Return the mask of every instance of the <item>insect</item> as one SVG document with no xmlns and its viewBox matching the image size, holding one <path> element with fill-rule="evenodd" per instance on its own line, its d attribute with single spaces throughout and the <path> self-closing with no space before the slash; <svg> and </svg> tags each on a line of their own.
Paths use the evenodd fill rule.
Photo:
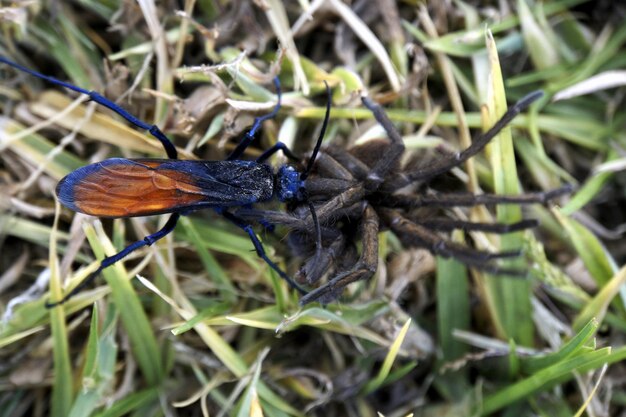
<svg viewBox="0 0 626 417">
<path fill-rule="evenodd" d="M 401 136 L 380 106 L 367 97 L 362 97 L 363 104 L 371 111 L 388 136 L 389 140 L 375 141 L 348 150 L 338 147 L 325 147 L 316 159 L 313 173 L 305 185 L 307 193 L 316 206 L 315 210 L 320 226 L 322 244 L 317 244 L 313 220 L 303 206 L 296 206 L 290 213 L 244 208 L 237 210 L 237 215 L 250 219 L 263 219 L 272 223 L 285 225 L 291 229 L 289 242 L 294 253 L 307 259 L 296 276 L 297 280 L 312 284 L 331 271 L 327 282 L 302 297 L 301 304 L 317 301 L 325 303 L 336 299 L 347 285 L 356 281 L 368 279 L 376 272 L 378 264 L 378 232 L 383 229 L 390 229 L 405 246 L 427 248 L 432 254 L 454 258 L 470 267 L 492 273 L 513 276 L 525 276 L 525 272 L 518 269 L 502 267 L 497 263 L 498 259 L 517 257 L 522 253 L 518 250 L 504 251 L 494 253 L 471 248 L 440 236 L 438 232 L 447 232 L 455 229 L 501 234 L 514 232 L 538 226 L 538 221 L 531 219 L 525 219 L 511 224 L 479 223 L 445 217 L 433 217 L 432 211 L 439 212 L 446 208 L 481 205 L 544 203 L 571 191 L 570 185 L 550 191 L 511 196 L 490 194 L 444 193 L 427 190 L 426 186 L 430 180 L 460 165 L 479 152 L 519 113 L 543 95 L 538 91 L 528 95 L 513 105 L 491 129 L 473 140 L 470 147 L 449 157 L 438 159 L 419 169 L 399 167 L 405 149 Z M 362 250 L 359 256 L 354 248 L 357 240 L 362 242 Z"/>
<path fill-rule="evenodd" d="M 160 230 L 128 246 L 116 254 L 103 259 L 97 269 L 60 300 L 45 303 L 48 308 L 64 303 L 95 279 L 103 269 L 119 261 L 137 249 L 153 244 L 173 231 L 180 217 L 200 209 L 211 208 L 247 233 L 258 255 L 294 289 L 303 295 L 307 292 L 296 283 L 267 256 L 262 245 L 249 222 L 230 211 L 234 207 L 247 206 L 277 198 L 281 201 L 295 201 L 303 203 L 310 207 L 312 218 L 317 218 L 306 193 L 305 184 L 322 141 L 328 122 L 330 111 L 330 88 L 326 85 L 328 98 L 325 116 L 320 134 L 306 169 L 300 173 L 292 165 L 283 165 L 276 172 L 265 160 L 280 150 L 291 160 L 298 160 L 285 145 L 279 142 L 267 150 L 253 162 L 238 159 L 250 144 L 264 121 L 274 117 L 279 111 L 281 104 L 281 93 L 278 78 L 274 79 L 278 100 L 273 112 L 257 118 L 243 139 L 224 161 L 197 161 L 177 159 L 176 148 L 157 126 L 147 124 L 96 92 L 86 90 L 27 68 L 0 56 L 0 62 L 56 85 L 87 95 L 92 100 L 112 110 L 137 127 L 144 129 L 161 142 L 169 159 L 133 159 L 113 158 L 79 168 L 62 179 L 56 189 L 59 201 L 71 210 L 99 217 L 120 218 L 172 213 Z"/>
</svg>

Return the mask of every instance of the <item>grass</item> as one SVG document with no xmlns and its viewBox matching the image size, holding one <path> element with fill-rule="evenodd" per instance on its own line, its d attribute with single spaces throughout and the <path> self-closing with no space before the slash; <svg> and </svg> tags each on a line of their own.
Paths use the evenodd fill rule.
<svg viewBox="0 0 626 417">
<path fill-rule="evenodd" d="M 278 416 L 321 415 L 618 415 L 624 411 L 626 394 L 623 381 L 626 260 L 623 235 L 611 231 L 626 223 L 623 178 L 626 109 L 622 99 L 626 30 L 619 20 L 626 8 L 608 1 L 559 0 L 506 2 L 509 11 L 479 9 L 472 3 L 383 1 L 372 23 L 340 0 L 319 3 L 267 1 L 265 9 L 252 2 L 186 1 L 183 14 L 155 2 L 86 2 L 54 4 L 55 8 L 15 5 L 0 8 L 0 54 L 44 73 L 115 98 L 125 95 L 120 104 L 142 120 L 158 124 L 175 142 L 182 158 L 219 159 L 230 152 L 254 116 L 270 110 L 276 98 L 271 79 L 278 73 L 283 91 L 283 107 L 276 120 L 265 122 L 259 148 L 251 149 L 250 158 L 280 139 L 301 155 L 308 151 L 323 117 L 324 80 L 332 87 L 333 107 L 326 142 L 346 147 L 375 134 L 371 114 L 358 100 L 360 90 L 368 90 L 402 131 L 412 157 L 436 158 L 438 149 L 467 148 L 472 136 L 492 125 L 511 103 L 533 90 L 544 89 L 546 97 L 517 118 L 482 154 L 455 171 L 455 181 L 469 191 L 510 194 L 576 184 L 576 191 L 558 206 L 478 208 L 453 214 L 477 221 L 511 222 L 532 216 L 541 220 L 541 230 L 494 237 L 479 233 L 454 233 L 452 239 L 490 250 L 524 249 L 524 257 L 510 261 L 530 271 L 528 280 L 486 275 L 448 259 L 434 259 L 424 251 L 403 247 L 390 231 L 381 231 L 378 272 L 372 281 L 352 284 L 336 304 L 299 306 L 297 296 L 257 257 L 247 236 L 209 212 L 182 218 L 173 235 L 105 270 L 96 285 L 57 309 L 45 310 L 44 301 L 67 292 L 94 270 L 99 259 L 156 230 L 163 218 L 98 221 L 54 205 L 54 187 L 61 178 L 82 165 L 110 157 L 165 157 L 159 142 L 102 108 L 0 65 L 0 203 L 0 305 L 4 317 L 0 332 L 0 416 L 42 415 L 61 416 L 179 415 Z M 259 233 L 270 257 L 293 274 L 299 265 L 278 230 L 275 236 Z"/>
</svg>

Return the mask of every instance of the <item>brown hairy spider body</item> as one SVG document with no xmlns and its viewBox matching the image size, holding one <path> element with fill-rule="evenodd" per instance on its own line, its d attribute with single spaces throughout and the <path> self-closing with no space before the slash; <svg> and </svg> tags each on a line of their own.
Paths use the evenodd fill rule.
<svg viewBox="0 0 626 417">
<path fill-rule="evenodd" d="M 378 266 L 378 233 L 383 229 L 392 231 L 405 246 L 425 248 L 435 255 L 454 258 L 468 266 L 482 271 L 519 277 L 525 275 L 525 271 L 499 266 L 496 260 L 520 256 L 521 251 L 490 252 L 473 248 L 452 241 L 438 234 L 456 229 L 500 234 L 509 233 L 535 227 L 539 222 L 528 218 L 512 224 L 470 222 L 444 217 L 420 216 L 419 209 L 424 208 L 440 210 L 445 208 L 486 204 L 520 204 L 543 203 L 570 191 L 571 187 L 565 187 L 551 191 L 508 196 L 490 194 L 448 193 L 425 193 L 421 191 L 429 180 L 460 165 L 479 152 L 520 112 L 541 96 L 542 92 L 535 92 L 525 97 L 509 109 L 491 129 L 475 139 L 470 147 L 454 155 L 439 159 L 419 169 L 402 169 L 400 162 L 405 150 L 402 138 L 381 107 L 366 97 L 362 98 L 363 103 L 373 114 L 388 136 L 389 140 L 378 140 L 347 150 L 332 146 L 322 150 L 316 158 L 313 172 L 306 182 L 306 193 L 314 205 L 320 228 L 316 230 L 314 216 L 304 204 L 294 208 L 288 213 L 243 208 L 236 213 L 240 216 L 286 226 L 291 229 L 289 241 L 293 252 L 300 257 L 308 257 L 296 277 L 298 281 L 313 285 L 329 272 L 333 274 L 327 282 L 302 297 L 301 304 L 317 301 L 327 303 L 337 298 L 349 283 L 370 278 L 376 271 Z M 362 251 L 358 256 L 354 245 L 359 239 L 362 243 Z M 414 191 L 408 193 L 399 191 L 410 185 Z"/>
</svg>

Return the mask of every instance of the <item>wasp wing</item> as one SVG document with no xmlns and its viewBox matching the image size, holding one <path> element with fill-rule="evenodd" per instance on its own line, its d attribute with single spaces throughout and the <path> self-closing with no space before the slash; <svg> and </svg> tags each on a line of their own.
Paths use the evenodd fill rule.
<svg viewBox="0 0 626 417">
<path fill-rule="evenodd" d="M 124 217 L 143 216 L 175 212 L 186 212 L 207 207 L 222 207 L 241 206 L 267 200 L 273 196 L 274 175 L 270 166 L 251 161 L 203 161 L 148 159 L 131 159 L 113 158 L 82 167 L 72 172 L 60 181 L 56 190 L 60 202 L 75 211 L 100 217 Z"/>
</svg>

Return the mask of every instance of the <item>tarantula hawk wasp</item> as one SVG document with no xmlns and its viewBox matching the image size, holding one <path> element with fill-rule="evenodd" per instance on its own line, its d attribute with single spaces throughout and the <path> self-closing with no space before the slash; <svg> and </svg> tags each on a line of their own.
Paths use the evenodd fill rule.
<svg viewBox="0 0 626 417">
<path fill-rule="evenodd" d="M 264 121 L 275 117 L 281 107 L 281 92 L 278 78 L 274 79 L 278 102 L 271 113 L 256 118 L 250 130 L 224 161 L 178 160 L 175 146 L 156 125 L 147 124 L 96 92 L 86 90 L 55 78 L 39 73 L 0 56 L 0 62 L 45 81 L 87 95 L 92 100 L 115 112 L 132 124 L 147 131 L 160 141 L 169 159 L 135 159 L 113 158 L 79 168 L 66 176 L 57 185 L 56 194 L 62 204 L 74 211 L 100 217 L 121 218 L 171 213 L 170 217 L 160 230 L 131 244 L 116 254 L 103 258 L 98 268 L 60 300 L 45 303 L 48 308 L 63 304 L 96 278 L 102 270 L 117 262 L 138 249 L 153 244 L 173 231 L 180 217 L 200 209 L 211 208 L 247 233 L 258 255 L 294 289 L 302 295 L 307 293 L 267 256 L 262 244 L 250 224 L 229 210 L 235 207 L 247 206 L 277 198 L 282 202 L 293 201 L 304 204 L 310 209 L 315 229 L 319 231 L 315 210 L 307 195 L 305 185 L 322 142 L 329 119 L 331 98 L 330 88 L 325 84 L 328 98 L 326 113 L 318 139 L 307 166 L 303 172 L 299 172 L 292 165 L 283 165 L 276 171 L 266 163 L 268 158 L 280 150 L 291 160 L 300 161 L 283 143 L 279 142 L 267 150 L 253 162 L 239 159 L 250 144 Z"/>
<path fill-rule="evenodd" d="M 419 169 L 403 172 L 399 170 L 400 160 L 406 150 L 401 136 L 381 107 L 366 96 L 361 97 L 363 105 L 369 109 L 388 136 L 388 141 L 370 148 L 358 149 L 368 145 L 361 145 L 349 150 L 336 147 L 323 148 L 316 158 L 314 172 L 304 186 L 309 197 L 315 204 L 316 220 L 301 207 L 297 207 L 290 213 L 243 208 L 236 211 L 239 216 L 284 225 L 291 229 L 290 244 L 296 254 L 309 257 L 298 273 L 297 280 L 313 284 L 334 267 L 334 275 L 325 283 L 302 297 L 301 304 L 317 301 L 327 303 L 337 298 L 345 287 L 353 282 L 370 278 L 376 271 L 378 264 L 378 234 L 381 229 L 390 229 L 405 246 L 426 248 L 433 254 L 454 258 L 468 266 L 491 273 L 518 276 L 527 275 L 519 269 L 501 267 L 493 262 L 499 259 L 519 256 L 521 251 L 490 252 L 476 249 L 442 238 L 437 232 L 457 229 L 502 234 L 528 229 L 539 225 L 536 220 L 526 219 L 510 224 L 473 222 L 443 218 L 428 219 L 413 213 L 416 209 L 484 205 L 545 203 L 572 190 L 570 185 L 552 191 L 514 195 L 444 193 L 430 194 L 406 194 L 399 191 L 408 186 L 418 189 L 432 179 L 460 165 L 479 152 L 517 115 L 543 95 L 540 90 L 529 94 L 516 103 L 486 132 L 476 138 L 468 148 L 450 157 L 436 160 Z M 344 232 L 346 225 L 359 224 L 363 252 L 358 256 L 350 252 L 351 234 Z M 319 222 L 321 237 L 310 233 Z M 324 245 L 316 244 L 321 239 Z"/>
</svg>

